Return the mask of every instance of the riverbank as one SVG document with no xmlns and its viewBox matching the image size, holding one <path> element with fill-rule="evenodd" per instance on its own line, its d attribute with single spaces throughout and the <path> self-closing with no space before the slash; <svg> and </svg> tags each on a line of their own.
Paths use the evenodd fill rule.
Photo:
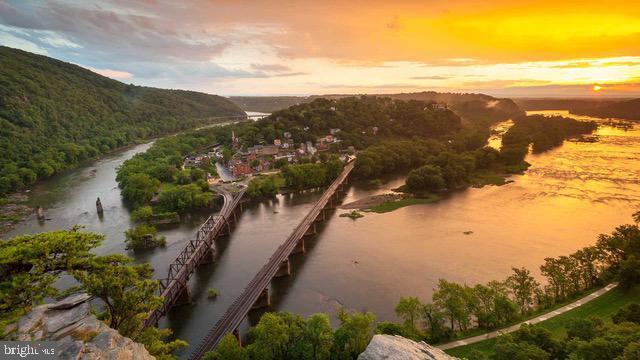
<svg viewBox="0 0 640 360">
<path fill-rule="evenodd" d="M 14 193 L 4 198 L 0 198 L 0 236 L 1 236 L 15 227 L 15 225 L 27 218 L 30 215 L 34 213 L 34 209 L 23 203 L 28 200 L 28 195 L 25 193 Z"/>
<path fill-rule="evenodd" d="M 368 196 L 342 205 L 338 208 L 345 210 L 360 210 L 365 212 L 384 213 L 391 212 L 404 207 L 422 204 L 429 204 L 437 202 L 444 198 L 445 194 L 435 194 L 431 193 L 419 194 L 413 194 L 409 192 L 403 193 L 395 191 L 403 191 L 404 185 L 392 192 Z M 513 182 L 507 178 L 514 174 L 505 174 L 485 171 L 474 174 L 472 178 L 472 182 L 468 187 L 479 188 L 490 185 L 501 186 Z M 455 190 L 452 192 L 463 191 L 466 189 Z"/>
<path fill-rule="evenodd" d="M 610 284 L 608 291 L 604 288 L 586 297 L 566 306 L 535 318 L 525 323 L 534 324 L 550 331 L 555 339 L 561 339 L 566 333 L 566 326 L 571 320 L 581 318 L 588 318 L 592 316 L 600 317 L 607 322 L 611 321 L 610 317 L 620 309 L 632 303 L 640 303 L 640 286 L 637 286 L 632 289 L 625 291 L 618 287 L 613 288 Z M 450 355 L 462 358 L 469 357 L 472 352 L 478 351 L 489 357 L 495 353 L 496 336 L 487 336 L 492 333 L 481 335 L 486 337 L 480 341 L 471 344 L 472 338 L 461 340 L 455 343 L 466 341 L 470 344 L 449 348 L 448 344 L 438 347 L 444 349 Z M 512 327 L 506 329 L 502 329 L 496 332 L 501 334 L 515 331 L 522 324 L 517 324 L 515 329 L 509 331 Z M 593 296 L 599 292 L 599 295 Z M 589 300 L 585 301 L 589 296 Z M 561 311 L 566 308 L 567 310 Z"/>
</svg>

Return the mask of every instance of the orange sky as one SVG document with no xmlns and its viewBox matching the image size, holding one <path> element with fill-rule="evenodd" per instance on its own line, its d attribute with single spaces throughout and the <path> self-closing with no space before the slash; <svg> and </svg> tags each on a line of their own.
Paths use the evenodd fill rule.
<svg viewBox="0 0 640 360">
<path fill-rule="evenodd" d="M 426 90 L 481 91 L 519 94 L 536 93 L 547 87 L 551 95 L 636 96 L 640 94 L 640 7 L 639 1 L 515 1 L 492 0 L 404 1 L 219 1 L 197 0 L 174 2 L 161 0 L 149 1 L 86 1 L 60 0 L 47 3 L 12 1 L 0 5 L 0 44 L 34 50 L 83 65 L 129 82 L 194 89 L 225 94 L 304 94 L 338 92 L 380 92 Z M 601 86 L 601 91 L 592 91 L 595 84 Z"/>
</svg>

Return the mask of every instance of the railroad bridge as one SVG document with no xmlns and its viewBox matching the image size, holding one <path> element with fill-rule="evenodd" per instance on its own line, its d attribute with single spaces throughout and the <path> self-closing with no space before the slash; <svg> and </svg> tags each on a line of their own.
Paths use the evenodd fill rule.
<svg viewBox="0 0 640 360">
<path fill-rule="evenodd" d="M 292 272 L 289 259 L 290 255 L 305 252 L 305 238 L 316 233 L 316 223 L 326 220 L 326 212 L 334 209 L 354 167 L 355 161 L 351 160 L 345 166 L 340 174 L 327 189 L 282 245 L 278 247 L 268 261 L 245 288 L 240 296 L 236 299 L 202 341 L 192 355 L 190 359 L 200 359 L 207 352 L 212 350 L 227 333 L 232 333 L 239 337 L 238 328 L 250 310 L 271 305 L 269 286 L 272 279 L 276 277 L 287 276 Z"/>
<path fill-rule="evenodd" d="M 157 325 L 160 318 L 168 313 L 173 306 L 185 304 L 190 301 L 190 292 L 187 281 L 199 265 L 212 262 L 214 258 L 215 252 L 213 245 L 216 238 L 230 234 L 232 225 L 237 219 L 237 212 L 242 212 L 242 199 L 246 189 L 235 194 L 220 187 L 219 191 L 223 196 L 224 203 L 218 215 L 210 216 L 200 227 L 196 233 L 195 239 L 190 240 L 170 266 L 167 277 L 160 281 L 159 293 L 164 303 L 158 308 L 150 312 L 144 323 L 144 327 Z"/>
</svg>

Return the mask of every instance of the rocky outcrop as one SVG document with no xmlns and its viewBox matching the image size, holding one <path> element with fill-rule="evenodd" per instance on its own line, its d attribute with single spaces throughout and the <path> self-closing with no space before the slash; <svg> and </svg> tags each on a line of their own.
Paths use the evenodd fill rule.
<svg viewBox="0 0 640 360">
<path fill-rule="evenodd" d="M 17 323 L 9 325 L 5 330 L 5 338 L 21 341 L 55 341 L 57 345 L 56 353 L 60 359 L 70 359 L 96 360 L 101 359 L 124 360 L 141 360 L 154 359 L 142 345 L 124 337 L 91 314 L 89 301 L 90 297 L 86 294 L 77 294 L 66 298 L 56 303 L 40 305 L 24 316 L 19 319 Z"/>
<path fill-rule="evenodd" d="M 424 360 L 455 360 L 459 358 L 449 356 L 441 350 L 431 346 L 423 342 L 416 342 L 400 336 L 382 335 L 375 335 L 364 352 L 359 355 L 358 360 Z"/>
</svg>

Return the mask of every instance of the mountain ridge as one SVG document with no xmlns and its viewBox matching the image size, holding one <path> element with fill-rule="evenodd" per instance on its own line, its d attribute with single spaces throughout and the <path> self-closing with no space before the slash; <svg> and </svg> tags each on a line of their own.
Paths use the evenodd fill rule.
<svg viewBox="0 0 640 360">
<path fill-rule="evenodd" d="M 40 179 L 46 178 L 80 161 L 98 156 L 119 147 L 133 144 L 141 140 L 191 129 L 208 122 L 209 117 L 245 115 L 240 108 L 224 97 L 191 91 L 153 88 L 128 84 L 100 75 L 86 68 L 49 57 L 7 47 L 0 46 L 0 153 L 0 195 L 23 188 Z"/>
</svg>

